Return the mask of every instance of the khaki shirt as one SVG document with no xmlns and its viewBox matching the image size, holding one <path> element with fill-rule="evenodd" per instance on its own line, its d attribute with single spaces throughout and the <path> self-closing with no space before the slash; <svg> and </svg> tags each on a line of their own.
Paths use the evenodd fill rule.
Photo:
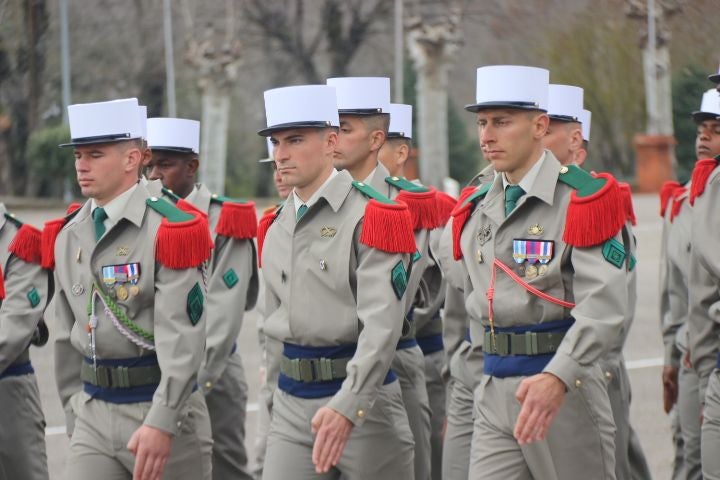
<svg viewBox="0 0 720 480">
<path fill-rule="evenodd" d="M 405 298 L 398 299 L 391 285 L 391 271 L 400 261 L 407 270 L 410 255 L 390 254 L 359 243 L 367 199 L 352 186 L 352 177 L 343 170 L 324 189 L 319 201 L 310 207 L 297 224 L 292 195 L 267 233 L 262 253 L 263 277 L 266 289 L 264 333 L 276 341 L 306 346 L 329 346 L 357 344 L 356 353 L 347 366 L 347 376 L 338 392 L 329 400 L 328 405 L 357 425 L 361 424 L 372 405 L 389 369 L 401 331 Z M 268 369 L 270 375 L 276 372 L 279 359 L 276 355 Z"/>
<path fill-rule="evenodd" d="M 471 281 L 466 283 L 466 307 L 470 317 L 478 320 L 471 322 L 471 336 L 476 343 L 483 338 L 485 326 L 489 326 L 486 292 L 489 286 L 494 257 L 499 259 L 521 277 L 525 277 L 525 264 L 517 265 L 513 259 L 513 239 L 526 239 L 549 240 L 554 242 L 553 259 L 548 263 L 547 273 L 525 281 L 549 295 L 577 304 L 570 310 L 548 302 L 530 294 L 501 271 L 496 275 L 494 305 L 496 327 L 531 325 L 573 317 L 576 321 L 566 334 L 558 350 L 544 370 L 560 378 L 567 386 L 573 385 L 598 358 L 607 351 L 619 333 L 626 315 L 628 300 L 626 270 L 615 266 L 604 259 L 601 245 L 590 248 L 578 248 L 565 244 L 562 239 L 565 227 L 566 213 L 572 188 L 558 180 L 561 165 L 550 152 L 546 150 L 546 157 L 532 188 L 517 203 L 516 209 L 505 219 L 502 176 L 496 176 L 488 193 L 478 203 L 465 225 L 461 238 L 464 265 Z M 540 235 L 532 236 L 528 229 L 536 224 L 543 228 Z M 614 238 L 622 244 L 622 238 L 619 232 Z M 478 261 L 478 251 L 482 257 L 482 262 Z"/>
<path fill-rule="evenodd" d="M 93 283 L 108 294 L 110 289 L 103 283 L 102 266 L 140 263 L 139 292 L 122 300 L 118 298 L 114 301 L 137 326 L 155 335 L 154 344 L 162 376 L 144 423 L 172 434 L 177 433 L 180 422 L 179 413 L 194 388 L 205 345 L 205 307 L 196 324 L 192 323 L 187 312 L 189 292 L 197 285 L 205 292 L 202 268 L 175 270 L 161 266 L 155 259 L 155 239 L 163 217 L 145 204 L 151 193 L 142 185 L 138 185 L 125 207 L 122 219 L 96 243 L 89 202 L 85 203 L 58 235 L 55 246 L 56 267 L 54 274 L 56 292 L 52 300 L 48 317 L 54 319 L 57 336 L 55 347 L 56 379 L 62 403 L 68 417 L 68 425 L 74 425 L 74 413 L 71 406 L 71 397 L 83 390 L 80 374 L 81 363 L 92 356 L 87 328 L 88 310 Z M 96 354 L 98 359 L 125 359 L 145 356 L 153 353 L 133 343 L 113 325 L 112 320 L 104 313 L 102 304 L 98 299 L 95 304 L 98 320 L 96 331 Z M 90 397 L 83 393 L 85 401 Z"/>
<path fill-rule="evenodd" d="M 720 223 L 717 219 L 716 208 L 720 201 L 720 166 L 711 173 L 703 194 L 696 198 L 692 209 L 691 232 L 692 242 L 689 263 L 689 315 L 688 319 L 690 356 L 692 364 L 699 377 L 699 389 L 700 399 L 703 403 L 710 375 L 715 367 L 718 353 L 718 340 L 720 333 L 720 291 L 717 286 L 720 278 L 720 262 L 718 258 L 717 240 L 720 236 Z"/>
<path fill-rule="evenodd" d="M 188 197 L 192 204 L 200 210 L 208 214 L 209 226 L 215 247 L 207 271 L 207 310 L 206 323 L 207 337 L 205 351 L 205 358 L 198 376 L 198 383 L 204 391 L 209 391 L 221 376 L 227 364 L 227 360 L 241 329 L 244 312 L 255 307 L 258 291 L 258 280 L 255 248 L 252 239 L 241 240 L 217 235 L 216 228 L 222 207 L 219 203 L 211 202 L 212 194 L 203 184 L 197 184 L 194 194 Z"/>
<path fill-rule="evenodd" d="M 28 349 L 31 339 L 40 320 L 49 297 L 49 276 L 38 264 L 28 263 L 10 253 L 8 248 L 18 231 L 18 227 L 5 217 L 6 210 L 4 205 L 0 202 L 0 261 L 5 290 L 5 299 L 0 301 L 0 374 L 11 365 L 29 361 Z"/>
</svg>

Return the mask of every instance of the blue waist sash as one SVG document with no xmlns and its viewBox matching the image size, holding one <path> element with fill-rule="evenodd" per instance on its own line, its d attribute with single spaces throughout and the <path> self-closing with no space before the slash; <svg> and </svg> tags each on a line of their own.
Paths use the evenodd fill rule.
<svg viewBox="0 0 720 480">
<path fill-rule="evenodd" d="M 3 372 L 0 373 L 0 379 L 3 379 L 7 377 L 20 376 L 34 373 L 34 370 L 30 362 L 27 362 L 19 364 L 8 366 Z"/>
<path fill-rule="evenodd" d="M 399 350 L 411 348 L 418 345 L 418 340 L 415 338 L 410 338 L 406 339 L 403 339 L 399 340 L 397 345 L 396 350 Z"/>
<path fill-rule="evenodd" d="M 305 382 L 295 380 L 285 375 L 281 372 L 278 379 L 278 388 L 291 395 L 302 398 L 314 399 L 333 396 L 339 391 L 344 379 L 336 379 L 327 381 Z M 357 347 L 356 343 L 338 346 L 323 347 L 305 346 L 288 343 L 284 343 L 283 355 L 289 359 L 327 358 L 331 359 L 350 358 L 354 356 Z M 393 371 L 389 369 L 383 384 L 388 384 L 396 380 L 396 376 Z"/>
<path fill-rule="evenodd" d="M 154 384 L 127 388 L 103 388 L 83 381 L 83 388 L 85 392 L 93 398 L 116 404 L 122 404 L 146 402 L 151 402 L 158 385 Z M 137 367 L 158 365 L 158 361 L 156 355 L 150 355 L 146 356 L 127 359 L 97 359 L 97 366 L 118 367 Z M 89 364 L 93 363 L 92 359 L 86 357 L 84 361 Z"/>
<path fill-rule="evenodd" d="M 535 355 L 513 355 L 503 356 L 484 352 L 484 374 L 502 378 L 518 376 L 527 376 L 537 374 L 543 371 L 543 370 L 553 357 L 554 353 Z M 516 333 L 521 334 L 527 332 L 546 332 L 559 333 L 566 332 L 573 324 L 575 320 L 572 318 L 532 325 L 500 328 L 496 327 L 495 331 L 499 333 Z M 489 325 L 484 328 L 486 332 L 490 330 Z"/>
<path fill-rule="evenodd" d="M 442 334 L 429 335 L 431 336 L 419 337 L 417 339 L 417 343 L 420 347 L 424 355 L 428 355 L 444 349 Z"/>
<path fill-rule="evenodd" d="M 465 333 L 465 339 L 467 342 L 472 344 L 472 342 L 470 328 L 466 328 Z"/>
</svg>

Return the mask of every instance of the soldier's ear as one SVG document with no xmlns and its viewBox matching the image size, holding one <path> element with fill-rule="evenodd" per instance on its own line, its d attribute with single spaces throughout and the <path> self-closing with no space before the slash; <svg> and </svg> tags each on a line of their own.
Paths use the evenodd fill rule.
<svg viewBox="0 0 720 480">
<path fill-rule="evenodd" d="M 126 159 L 126 171 L 137 172 L 142 167 L 144 158 L 144 150 L 141 150 L 138 146 L 133 146 L 125 151 Z"/>
<path fill-rule="evenodd" d="M 379 151 L 384 144 L 386 140 L 386 135 L 384 131 L 380 130 L 373 130 L 371 133 L 371 139 L 370 148 L 371 152 L 375 152 Z"/>
<path fill-rule="evenodd" d="M 580 126 L 575 127 L 574 124 L 571 133 L 570 138 L 570 142 L 572 151 L 576 151 L 583 148 L 583 144 L 582 131 Z"/>
<path fill-rule="evenodd" d="M 535 116 L 532 120 L 533 137 L 537 139 L 542 139 L 546 134 L 550 124 L 549 117 L 546 113 L 542 113 Z"/>
<path fill-rule="evenodd" d="M 192 158 L 188 160 L 187 164 L 188 170 L 188 174 L 192 176 L 193 176 L 198 172 L 199 166 L 199 159 L 196 157 L 192 157 Z"/>
</svg>

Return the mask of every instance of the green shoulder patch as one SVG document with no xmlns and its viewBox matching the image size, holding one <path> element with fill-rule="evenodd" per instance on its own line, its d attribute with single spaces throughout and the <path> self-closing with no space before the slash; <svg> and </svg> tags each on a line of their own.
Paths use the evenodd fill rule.
<svg viewBox="0 0 720 480">
<path fill-rule="evenodd" d="M 172 190 L 165 187 L 162 187 L 161 191 L 162 191 L 163 195 L 169 198 L 173 203 L 177 203 L 181 198 L 181 197 L 174 193 Z"/>
<path fill-rule="evenodd" d="M 576 165 L 569 165 L 561 167 L 558 180 L 576 190 L 579 197 L 587 197 L 599 191 L 604 186 L 607 181 L 606 179 L 595 177 L 586 171 Z"/>
<path fill-rule="evenodd" d="M 492 187 L 492 182 L 486 183 L 477 188 L 475 192 L 474 192 L 464 200 L 463 205 L 475 202 L 484 197 Z"/>
<path fill-rule="evenodd" d="M 407 277 L 407 273 L 402 261 L 401 259 L 393 268 L 391 272 L 391 283 L 394 291 L 398 299 L 402 299 L 407 287 L 408 278 Z"/>
<path fill-rule="evenodd" d="M 384 195 L 377 191 L 369 185 L 363 182 L 353 181 L 352 186 L 358 190 L 364 195 L 368 198 L 373 199 L 381 203 L 388 204 L 397 204 L 395 202 Z"/>
<path fill-rule="evenodd" d="M 151 208 L 167 219 L 170 223 L 177 223 L 192 220 L 194 216 L 181 210 L 171 203 L 164 199 L 155 197 L 151 197 L 146 200 L 146 204 Z"/>
<path fill-rule="evenodd" d="M 237 275 L 233 268 L 230 268 L 230 269 L 226 271 L 222 278 L 227 288 L 230 289 L 235 286 L 238 282 L 239 280 Z"/>
<path fill-rule="evenodd" d="M 613 238 L 608 240 L 603 244 L 602 253 L 606 261 L 618 268 L 622 268 L 626 258 L 626 253 L 623 244 Z"/>
<path fill-rule="evenodd" d="M 225 196 L 215 194 L 211 194 L 211 203 L 216 203 L 221 205 L 227 202 L 229 203 L 233 203 L 242 204 L 247 203 L 246 200 L 240 199 L 236 199 Z"/>
<path fill-rule="evenodd" d="M 14 214 L 11 214 L 6 212 L 4 215 L 6 219 L 6 220 L 10 222 L 18 228 L 22 227 L 23 226 L 23 222 L 17 219 Z"/>
<path fill-rule="evenodd" d="M 187 296 L 187 301 L 186 308 L 188 316 L 193 326 L 195 326 L 200 320 L 202 316 L 204 306 L 203 305 L 204 302 L 203 295 L 200 285 L 196 282 L 193 288 L 189 292 Z"/>
<path fill-rule="evenodd" d="M 385 182 L 389 184 L 394 186 L 400 190 L 402 190 L 414 193 L 424 193 L 430 191 L 426 186 L 418 185 L 404 178 L 395 176 L 385 177 Z"/>
<path fill-rule="evenodd" d="M 33 287 L 26 295 L 27 298 L 31 306 L 31 308 L 34 308 L 40 303 L 41 299 L 40 295 L 35 287 Z"/>
</svg>

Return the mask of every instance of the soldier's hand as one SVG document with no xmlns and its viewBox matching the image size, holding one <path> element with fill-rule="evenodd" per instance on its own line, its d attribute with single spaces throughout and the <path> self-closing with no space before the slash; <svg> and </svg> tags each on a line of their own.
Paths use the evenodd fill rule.
<svg viewBox="0 0 720 480">
<path fill-rule="evenodd" d="M 520 445 L 544 439 L 553 420 L 564 400 L 566 389 L 565 384 L 557 377 L 548 373 L 541 373 L 524 379 L 520 384 L 516 392 L 516 398 L 522 406 L 514 430 L 514 435 Z"/>
<path fill-rule="evenodd" d="M 312 455 L 312 460 L 316 467 L 316 473 L 327 473 L 331 467 L 337 465 L 340 459 L 352 429 L 352 423 L 344 416 L 328 407 L 321 407 L 314 416 L 311 422 L 312 432 L 316 435 Z"/>
<path fill-rule="evenodd" d="M 136 459 L 133 474 L 133 480 L 161 480 L 166 463 L 170 454 L 172 437 L 171 435 L 161 430 L 145 425 L 143 425 L 135 431 L 127 444 L 127 448 L 135 455 Z"/>
<path fill-rule="evenodd" d="M 678 389 L 678 368 L 671 366 L 664 366 L 662 374 L 663 392 L 663 401 L 665 414 L 670 412 L 670 411 L 677 401 Z"/>
</svg>

